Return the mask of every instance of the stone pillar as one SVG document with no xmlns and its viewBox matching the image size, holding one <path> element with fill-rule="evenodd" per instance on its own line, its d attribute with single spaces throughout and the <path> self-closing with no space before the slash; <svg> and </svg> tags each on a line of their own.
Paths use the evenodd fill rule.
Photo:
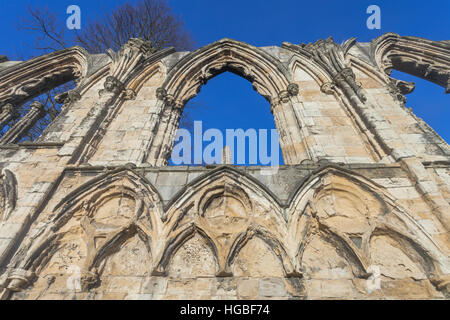
<svg viewBox="0 0 450 320">
<path fill-rule="evenodd" d="M 294 109 L 293 97 L 284 97 L 282 95 L 277 103 L 273 103 L 271 107 L 271 111 L 274 117 L 274 121 L 280 138 L 280 144 L 285 164 L 290 165 L 300 164 L 302 160 L 309 159 L 311 151 L 305 143 L 305 136 L 302 130 L 303 127 L 302 120 Z"/>
<path fill-rule="evenodd" d="M 172 101 L 166 101 L 160 114 L 160 120 L 156 128 L 154 137 L 152 141 L 148 157 L 147 162 L 154 166 L 162 166 L 167 165 L 168 159 L 170 156 L 170 152 L 174 143 L 175 137 L 182 111 L 182 107 Z"/>
<path fill-rule="evenodd" d="M 183 106 L 179 104 L 175 104 L 173 107 L 173 111 L 171 117 L 169 121 L 165 140 L 158 158 L 157 166 L 167 166 L 175 141 L 176 134 L 178 129 L 183 109 Z"/>
<path fill-rule="evenodd" d="M 2 107 L 2 111 L 0 115 L 0 129 L 4 129 L 2 128 L 6 125 L 14 118 L 15 114 L 13 105 L 8 103 Z"/>
<path fill-rule="evenodd" d="M 146 162 L 153 166 L 163 166 L 167 165 L 174 142 L 180 119 L 184 106 L 184 104 L 180 101 L 175 101 L 173 96 L 167 94 L 166 90 L 162 88 L 158 88 L 156 92 L 156 96 L 159 101 L 158 104 L 158 113 L 151 120 L 153 126 L 151 130 L 153 134 L 148 143 L 147 146 L 148 153 L 144 155 L 143 162 Z"/>
<path fill-rule="evenodd" d="M 282 151 L 283 157 L 285 164 L 291 164 L 295 163 L 295 151 L 294 149 L 290 131 L 287 125 L 286 116 L 284 110 L 284 106 L 280 103 L 275 103 L 277 104 L 272 104 L 271 109 L 276 127 L 279 134 L 280 146 Z"/>
<path fill-rule="evenodd" d="M 29 112 L 24 116 L 11 128 L 6 132 L 0 140 L 0 144 L 4 144 L 15 143 L 21 139 L 35 124 L 44 114 L 44 107 L 40 102 L 34 101 L 30 106 Z"/>
</svg>

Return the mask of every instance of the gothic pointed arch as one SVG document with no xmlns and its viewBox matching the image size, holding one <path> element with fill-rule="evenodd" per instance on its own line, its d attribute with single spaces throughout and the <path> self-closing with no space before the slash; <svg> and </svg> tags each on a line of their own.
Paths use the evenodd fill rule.
<svg viewBox="0 0 450 320">
<path fill-rule="evenodd" d="M 149 145 L 149 151 L 144 161 L 156 166 L 167 165 L 183 108 L 187 101 L 197 95 L 201 87 L 210 79 L 226 71 L 232 72 L 250 81 L 254 89 L 270 102 L 276 126 L 280 133 L 280 143 L 283 157 L 287 163 L 299 163 L 301 156 L 295 146 L 296 132 L 300 130 L 299 124 L 291 128 L 287 128 L 287 120 L 293 112 L 292 101 L 297 99 L 298 91 L 298 85 L 292 82 L 291 75 L 284 65 L 275 58 L 261 49 L 239 41 L 228 39 L 222 39 L 186 55 L 171 67 L 164 82 L 156 92 L 156 96 L 159 101 L 157 107 L 160 112 L 161 121 L 155 129 L 156 134 Z"/>
<path fill-rule="evenodd" d="M 326 150 L 330 147 L 325 143 L 318 143 L 322 139 L 323 125 L 318 125 L 322 120 L 316 121 L 318 114 L 328 118 L 325 122 L 332 123 L 353 132 L 353 146 L 358 145 L 360 149 L 360 156 L 377 162 L 385 155 L 379 145 L 368 131 L 367 125 L 362 121 L 358 112 L 360 108 L 367 100 L 366 93 L 356 77 L 355 70 L 346 58 L 347 46 L 338 44 L 331 37 L 324 40 L 320 39 L 313 43 L 294 44 L 286 42 L 282 43 L 282 48 L 289 51 L 292 56 L 289 61 L 288 65 L 294 81 L 299 87 L 299 100 L 294 106 L 294 115 L 300 125 L 301 131 L 301 138 L 299 142 L 303 151 L 303 159 L 318 161 L 327 154 L 334 155 L 332 150 Z M 346 121 L 338 121 L 332 118 L 339 114 L 346 117 Z"/>
<path fill-rule="evenodd" d="M 261 197 L 266 198 L 272 207 L 282 207 L 282 203 L 275 194 L 271 191 L 259 181 L 246 173 L 242 170 L 228 166 L 220 166 L 217 168 L 213 169 L 191 181 L 172 198 L 165 207 L 165 211 L 164 220 L 170 220 L 173 215 L 181 206 L 186 204 L 189 196 L 195 193 L 201 194 L 203 188 L 211 184 L 211 182 L 227 180 L 245 191 L 252 190 L 256 192 Z"/>
<path fill-rule="evenodd" d="M 87 195 L 91 195 L 93 190 L 98 190 L 101 188 L 106 188 L 110 189 L 114 187 L 115 183 L 123 181 L 124 179 L 130 183 L 133 188 L 129 188 L 130 192 L 132 192 L 134 196 L 148 202 L 157 210 L 159 215 L 162 216 L 162 201 L 158 191 L 146 178 L 137 173 L 131 167 L 121 167 L 105 173 L 88 181 L 71 192 L 66 196 L 55 206 L 54 210 L 58 213 L 58 217 L 77 203 L 79 204 L 81 199 Z M 102 193 L 98 193 L 99 197 Z"/>
<path fill-rule="evenodd" d="M 284 42 L 281 47 L 293 53 L 293 55 L 287 64 L 290 71 L 294 77 L 295 71 L 299 69 L 308 74 L 310 78 L 314 79 L 319 87 L 321 87 L 328 83 L 332 83 L 332 76 L 323 66 L 311 59 L 311 54 L 307 51 L 303 49 L 299 46 L 288 42 Z"/>
<path fill-rule="evenodd" d="M 378 236 L 384 236 L 389 238 L 398 243 L 398 246 L 413 262 L 421 267 L 425 274 L 430 279 L 440 273 L 439 262 L 434 259 L 429 253 L 427 249 L 418 241 L 414 239 L 412 235 L 407 233 L 395 226 L 389 223 L 380 223 L 375 227 L 370 236 L 369 243 L 374 238 Z"/>
<path fill-rule="evenodd" d="M 95 156 L 98 155 L 99 148 L 107 136 L 108 127 L 119 117 L 125 106 L 135 104 L 135 100 L 146 82 L 154 76 L 159 74 L 165 78 L 166 68 L 162 59 L 174 52 L 174 48 L 168 48 L 160 50 L 153 48 L 152 44 L 141 39 L 132 38 L 119 49 L 118 52 L 108 51 L 108 55 L 103 55 L 103 59 L 107 61 L 103 67 L 94 74 L 84 83 L 82 88 L 85 89 L 89 85 L 97 84 L 103 82 L 103 88 L 98 91 L 99 96 L 104 97 L 103 105 L 105 109 L 99 122 L 99 128 L 86 137 L 86 143 L 72 156 L 71 163 L 86 163 L 97 160 Z"/>
<path fill-rule="evenodd" d="M 355 69 L 359 74 L 363 74 L 372 80 L 375 81 L 381 85 L 389 85 L 391 82 L 389 77 L 386 77 L 386 74 L 378 69 L 378 68 L 367 61 L 350 53 L 347 53 L 345 57 L 347 63 Z M 363 84 L 363 87 L 371 87 Z M 357 73 L 356 78 L 360 78 Z"/>
<path fill-rule="evenodd" d="M 279 239 L 271 232 L 264 227 L 259 225 L 250 225 L 245 232 L 242 232 L 235 240 L 226 258 L 224 271 L 226 275 L 232 275 L 232 268 L 243 249 L 248 245 L 250 240 L 257 239 L 262 240 L 277 259 L 281 266 L 285 277 L 298 277 L 302 274 L 296 270 L 295 266 L 286 248 L 283 238 Z M 251 261 L 247 261 L 248 264 Z"/>
<path fill-rule="evenodd" d="M 33 271 L 39 268 L 58 247 L 58 243 L 65 234 L 59 230 L 75 227 L 82 229 L 83 239 L 87 246 L 87 254 L 84 267 L 87 273 L 106 255 L 108 250 L 115 247 L 125 235 L 140 233 L 149 239 L 151 246 L 157 246 L 157 241 L 151 241 L 157 239 L 161 228 L 162 205 L 160 196 L 152 184 L 129 168 L 124 167 L 109 172 L 92 179 L 70 193 L 55 206 L 49 221 L 41 226 L 34 236 L 24 241 L 22 250 L 27 250 L 27 256 L 19 259 L 13 258 L 11 264 L 21 269 Z M 110 215 L 113 209 L 117 214 Z"/>
<path fill-rule="evenodd" d="M 290 239 L 288 250 L 293 258 L 297 274 L 303 274 L 306 276 L 312 276 L 306 274 L 311 267 L 305 260 L 305 255 L 308 250 L 317 245 L 317 241 L 325 243 L 330 255 L 334 255 L 338 254 L 346 265 L 353 276 L 359 278 L 367 278 L 369 275 L 368 269 L 369 265 L 365 255 L 346 233 L 340 230 L 338 226 L 328 223 L 319 217 L 317 209 L 313 201 L 309 201 L 304 210 L 297 218 L 289 222 L 289 234 L 288 238 Z"/>
<path fill-rule="evenodd" d="M 176 105 L 184 105 L 186 102 L 197 94 L 203 84 L 213 77 L 223 72 L 228 71 L 232 72 L 252 82 L 254 88 L 272 104 L 276 104 L 281 93 L 288 92 L 288 88 L 291 81 L 288 71 L 271 56 L 260 49 L 242 42 L 230 39 L 222 39 L 199 49 L 183 57 L 171 70 L 161 88 L 160 93 L 164 93 L 166 99 L 172 100 Z"/>
<path fill-rule="evenodd" d="M 10 104 L 17 106 L 30 99 L 37 96 L 42 92 L 74 79 L 79 78 L 81 82 L 88 72 L 89 58 L 88 52 L 83 48 L 76 46 L 43 55 L 30 60 L 18 63 L 0 71 L 0 105 Z"/>
<path fill-rule="evenodd" d="M 333 165 L 328 165 L 318 170 L 293 193 L 288 211 L 289 221 L 289 233 L 298 241 L 294 242 L 296 248 L 290 248 L 292 255 L 302 248 L 303 233 L 299 233 L 297 226 L 304 219 L 315 221 L 318 225 L 317 229 L 328 234 L 328 238 L 336 240 L 336 245 L 344 251 L 355 262 L 355 266 L 362 276 L 367 275 L 370 258 L 369 241 L 375 230 L 384 230 L 387 225 L 398 225 L 401 231 L 391 232 L 408 243 L 414 243 L 417 248 L 427 248 L 419 250 L 428 262 L 434 261 L 437 272 L 447 272 L 448 258 L 428 233 L 421 227 L 401 204 L 383 188 L 367 178 Z"/>
<path fill-rule="evenodd" d="M 203 241 L 210 254 L 212 254 L 215 266 L 214 275 L 222 276 L 225 274 L 221 272 L 220 261 L 220 253 L 216 242 L 210 237 L 209 233 L 202 229 L 202 227 L 192 223 L 191 223 L 174 230 L 168 237 L 164 245 L 164 250 L 159 252 L 160 253 L 156 260 L 157 262 L 152 272 L 153 275 L 157 276 L 164 275 L 162 276 L 169 275 L 170 276 L 169 272 L 170 264 L 172 264 L 175 257 L 185 244 L 196 237 L 197 237 Z"/>
<path fill-rule="evenodd" d="M 144 59 L 128 76 L 124 84 L 127 90 L 132 90 L 133 94 L 137 94 L 142 87 L 148 79 L 152 77 L 156 72 L 161 72 L 165 76 L 167 75 L 168 69 L 166 65 L 162 62 L 164 58 L 175 52 L 173 48 L 167 48 L 155 52 Z"/>
<path fill-rule="evenodd" d="M 283 239 L 286 232 L 286 222 L 279 204 L 259 183 L 237 170 L 226 167 L 221 167 L 193 181 L 172 200 L 168 206 L 164 219 L 165 225 L 166 243 L 164 253 L 170 255 L 169 251 L 174 251 L 183 243 L 185 238 L 191 237 L 196 230 L 200 230 L 212 242 L 212 246 L 219 264 L 219 275 L 231 275 L 230 267 L 235 256 L 251 237 L 257 236 L 264 240 L 276 253 L 284 264 L 287 274 L 293 270 L 291 263 L 282 241 L 278 241 L 275 239 Z"/>
<path fill-rule="evenodd" d="M 444 88 L 446 93 L 450 93 L 450 44 L 446 41 L 434 41 L 417 37 L 409 36 L 403 36 L 393 33 L 387 33 L 374 40 L 371 44 L 371 53 L 374 60 L 378 67 L 389 76 L 392 68 L 424 79 L 432 82 Z"/>
</svg>

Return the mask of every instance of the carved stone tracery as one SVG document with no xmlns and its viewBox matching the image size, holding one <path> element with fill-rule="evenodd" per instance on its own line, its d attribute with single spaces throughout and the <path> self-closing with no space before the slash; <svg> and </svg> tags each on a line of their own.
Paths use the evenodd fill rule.
<svg viewBox="0 0 450 320">
<path fill-rule="evenodd" d="M 14 209 L 15 209 L 17 200 L 17 182 L 15 176 L 11 171 L 7 169 L 3 169 L 0 176 L 0 186 L 1 190 L 0 195 L 0 222 L 7 220 Z"/>
<path fill-rule="evenodd" d="M 379 68 L 388 74 L 394 68 L 400 71 L 408 73 L 430 81 L 444 87 L 446 93 L 450 93 L 450 88 L 449 84 L 450 78 L 450 60 L 449 55 L 450 51 L 450 47 L 447 43 L 429 40 L 416 37 L 402 37 L 394 33 L 388 33 L 372 41 L 372 52 L 375 61 Z"/>
</svg>

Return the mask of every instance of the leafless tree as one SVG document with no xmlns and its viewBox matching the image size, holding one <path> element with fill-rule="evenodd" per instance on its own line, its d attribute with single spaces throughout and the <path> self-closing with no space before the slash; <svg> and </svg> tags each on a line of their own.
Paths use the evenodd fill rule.
<svg viewBox="0 0 450 320">
<path fill-rule="evenodd" d="M 74 32 L 67 29 L 64 21 L 47 7 L 34 7 L 28 6 L 26 16 L 21 19 L 17 29 L 33 34 L 34 38 L 33 50 L 23 59 L 28 59 L 34 56 L 77 45 L 81 45 L 91 53 L 104 53 L 108 48 L 116 51 L 131 38 L 141 38 L 151 42 L 155 48 L 160 49 L 172 46 L 179 50 L 190 50 L 193 46 L 193 41 L 190 33 L 185 30 L 182 20 L 172 12 L 171 8 L 166 0 L 141 0 L 135 3 L 126 3 L 104 14 L 96 20 L 88 22 L 83 22 L 82 29 Z M 39 120 L 34 127 L 23 140 L 35 140 L 45 128 L 61 112 L 61 105 L 55 101 L 55 95 L 75 88 L 75 83 L 72 81 L 45 92 L 35 99 L 43 103 L 47 115 Z M 31 101 L 19 107 L 19 113 L 22 115 L 28 112 Z"/>
<path fill-rule="evenodd" d="M 58 20 L 58 16 L 47 7 L 34 7 L 28 6 L 26 16 L 21 19 L 18 29 L 30 32 L 35 36 L 35 48 L 39 53 L 53 51 L 76 45 L 81 45 L 91 53 L 103 53 L 108 49 L 117 50 L 131 38 L 139 38 L 149 41 L 158 49 L 173 46 L 177 50 L 190 50 L 194 47 L 191 35 L 184 27 L 183 21 L 174 13 L 166 0 L 141 0 L 133 4 L 126 3 L 109 12 L 106 12 L 96 20 L 84 23 L 81 30 L 68 31 L 63 21 Z"/>
<path fill-rule="evenodd" d="M 141 0 L 134 5 L 126 3 L 110 13 L 95 21 L 91 22 L 78 33 L 75 41 L 92 53 L 101 53 L 110 48 L 116 51 L 130 38 L 140 38 L 151 42 L 153 46 L 159 49 L 172 46 L 177 50 L 190 50 L 193 46 L 193 42 L 189 33 L 184 29 L 183 22 L 178 16 L 174 15 L 166 0 Z"/>
<path fill-rule="evenodd" d="M 47 7 L 33 7 L 28 4 L 27 11 L 27 15 L 22 18 L 17 27 L 20 30 L 26 31 L 32 34 L 35 38 L 34 48 L 37 53 L 40 54 L 63 49 L 67 47 L 68 40 L 65 31 L 65 27 L 60 25 L 60 24 L 55 13 L 51 12 Z M 30 55 L 32 58 L 33 54 Z"/>
</svg>

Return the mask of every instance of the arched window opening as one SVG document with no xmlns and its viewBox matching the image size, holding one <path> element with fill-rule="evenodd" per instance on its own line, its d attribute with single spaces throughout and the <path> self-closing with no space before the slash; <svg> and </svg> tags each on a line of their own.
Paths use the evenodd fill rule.
<svg viewBox="0 0 450 320">
<path fill-rule="evenodd" d="M 450 119 L 450 109 L 448 108 L 450 104 L 450 95 L 443 92 L 444 91 L 442 87 L 423 79 L 395 70 L 393 70 L 391 74 L 392 78 L 415 83 L 415 87 L 414 91 L 406 96 L 407 100 L 406 107 L 411 108 L 415 115 L 423 120 L 446 141 L 450 141 L 450 128 L 448 125 L 448 119 Z"/>
<path fill-rule="evenodd" d="M 14 144 L 18 143 L 38 141 L 43 137 L 43 133 L 50 124 L 61 112 L 67 93 L 76 87 L 76 83 L 72 80 L 56 87 L 40 92 L 36 97 L 32 98 L 18 106 L 8 103 L 2 106 L 0 112 L 0 144 Z"/>
<path fill-rule="evenodd" d="M 230 72 L 226 72 L 208 81 L 197 96 L 187 103 L 182 114 L 169 165 L 197 165 L 218 164 L 222 163 L 247 166 L 252 165 L 275 166 L 284 164 L 281 152 L 278 134 L 275 127 L 274 119 L 270 111 L 270 105 L 268 101 L 254 90 L 248 81 Z"/>
</svg>

